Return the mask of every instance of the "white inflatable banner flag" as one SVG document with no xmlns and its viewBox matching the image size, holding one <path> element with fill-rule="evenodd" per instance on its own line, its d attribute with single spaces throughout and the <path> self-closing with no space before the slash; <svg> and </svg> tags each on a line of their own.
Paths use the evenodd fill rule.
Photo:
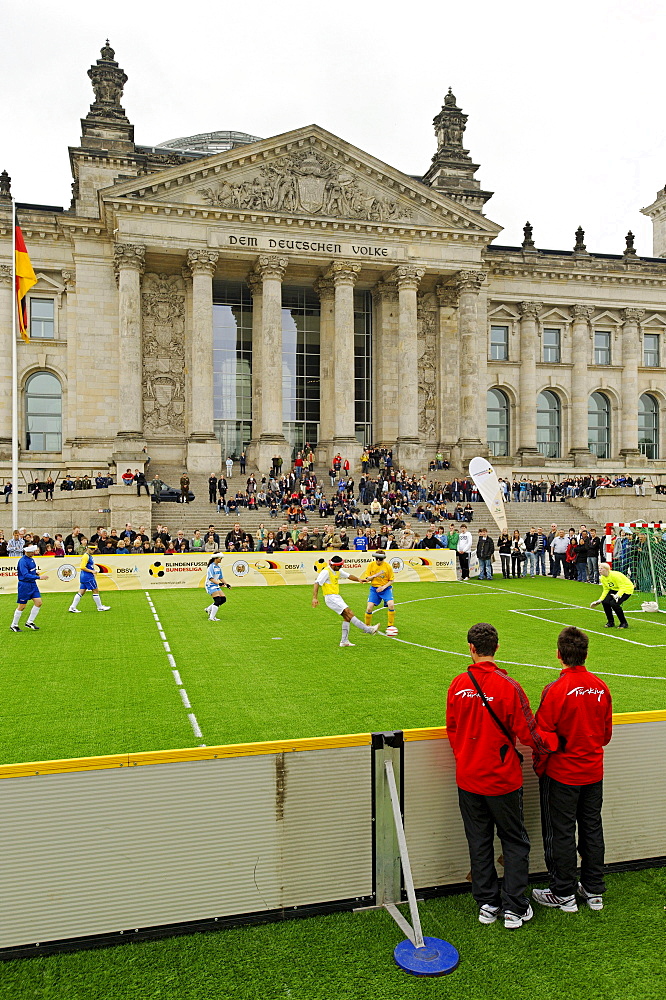
<svg viewBox="0 0 666 1000">
<path fill-rule="evenodd" d="M 481 457 L 475 457 L 469 462 L 469 473 L 479 492 L 485 502 L 492 517 L 501 531 L 508 531 L 507 521 L 503 498 L 497 475 L 494 469 L 486 459 Z"/>
</svg>

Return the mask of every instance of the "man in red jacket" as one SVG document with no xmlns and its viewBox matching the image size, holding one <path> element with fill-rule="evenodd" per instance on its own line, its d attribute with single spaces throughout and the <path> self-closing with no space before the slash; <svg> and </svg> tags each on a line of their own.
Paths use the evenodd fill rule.
<svg viewBox="0 0 666 1000">
<path fill-rule="evenodd" d="M 520 685 L 493 661 L 499 643 L 496 629 L 488 623 L 478 623 L 470 628 L 467 637 L 472 663 L 468 671 L 453 679 L 448 692 L 446 722 L 448 736 L 455 757 L 459 804 L 469 848 L 474 899 L 479 906 L 479 922 L 493 924 L 502 910 L 506 929 L 517 929 L 534 915 L 524 892 L 527 888 L 530 843 L 523 821 L 521 756 L 516 748 L 516 739 L 545 755 L 558 748 L 557 736 L 537 726 L 526 696 Z M 494 830 L 496 826 L 504 854 L 504 877 L 501 893 L 494 861 Z"/>
<path fill-rule="evenodd" d="M 576 891 L 592 910 L 602 910 L 605 887 L 603 872 L 605 846 L 601 814 L 603 794 L 603 747 L 609 743 L 612 733 L 612 705 L 610 692 L 606 684 L 585 668 L 588 649 L 588 635 L 575 627 L 564 628 L 558 637 L 557 655 L 564 668 L 559 677 L 544 689 L 536 718 L 539 726 L 556 732 L 562 750 L 544 758 L 540 753 L 534 753 L 534 767 L 540 778 L 541 811 L 545 858 L 550 877 L 550 889 L 533 889 L 533 898 L 542 905 L 570 912 L 577 912 Z M 580 883 L 576 878 L 577 864 L 576 825 L 578 829 L 578 848 L 581 858 Z"/>
</svg>

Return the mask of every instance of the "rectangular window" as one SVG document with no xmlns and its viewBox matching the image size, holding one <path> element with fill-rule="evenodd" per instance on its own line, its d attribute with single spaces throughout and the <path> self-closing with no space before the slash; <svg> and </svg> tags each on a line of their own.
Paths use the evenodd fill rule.
<svg viewBox="0 0 666 1000">
<path fill-rule="evenodd" d="M 31 339 L 53 339 L 55 335 L 54 327 L 55 311 L 55 300 L 51 299 L 30 297 L 30 335 Z"/>
<path fill-rule="evenodd" d="M 647 367 L 660 367 L 659 354 L 659 334 L 644 334 L 644 344 L 643 365 Z"/>
<path fill-rule="evenodd" d="M 508 345 L 509 331 L 508 326 L 495 326 L 491 326 L 490 351 L 490 360 L 508 360 Z"/>
<path fill-rule="evenodd" d="M 611 365 L 611 335 L 610 331 L 595 331 L 594 336 L 594 365 Z"/>
<path fill-rule="evenodd" d="M 543 361 L 550 363 L 559 363 L 561 359 L 560 344 L 560 329 L 552 329 L 545 328 L 543 331 Z"/>
</svg>

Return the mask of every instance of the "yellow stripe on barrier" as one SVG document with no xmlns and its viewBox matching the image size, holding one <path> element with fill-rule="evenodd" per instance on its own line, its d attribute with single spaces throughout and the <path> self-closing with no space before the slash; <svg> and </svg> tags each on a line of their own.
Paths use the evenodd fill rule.
<svg viewBox="0 0 666 1000">
<path fill-rule="evenodd" d="M 103 769 L 142 766 L 159 764 L 277 754 L 282 753 L 370 746 L 371 733 L 364 733 L 311 738 L 180 749 L 60 760 L 0 765 L 0 779 Z"/>
<path fill-rule="evenodd" d="M 666 710 L 648 711 L 624 713 L 618 713 L 613 715 L 613 725 L 620 725 L 666 721 Z"/>
</svg>

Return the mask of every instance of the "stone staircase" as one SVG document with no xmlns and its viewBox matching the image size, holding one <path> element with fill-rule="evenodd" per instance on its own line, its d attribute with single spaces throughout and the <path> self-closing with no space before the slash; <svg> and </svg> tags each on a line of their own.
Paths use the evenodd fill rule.
<svg viewBox="0 0 666 1000">
<path fill-rule="evenodd" d="M 186 538 L 191 538 L 197 528 L 204 536 L 210 523 L 222 539 L 237 520 L 254 538 L 261 523 L 268 529 L 277 530 L 285 520 L 279 515 L 273 519 L 266 508 L 250 511 L 243 507 L 235 514 L 217 513 L 216 505 L 208 502 L 208 475 L 190 474 L 190 487 L 196 499 L 187 505 L 176 503 L 152 504 L 152 529 L 159 523 L 166 524 L 171 534 L 183 529 Z M 584 518 L 575 506 L 566 501 L 553 503 L 530 502 L 505 504 L 509 532 L 517 528 L 522 535 L 533 527 L 541 527 L 547 534 L 553 521 L 566 530 L 570 527 L 578 528 Z M 473 504 L 474 518 L 470 528 L 475 536 L 481 526 L 487 526 L 493 538 L 499 533 L 483 502 Z M 247 477 L 253 472 L 259 483 L 262 475 L 249 467 L 244 475 L 240 476 L 239 467 L 235 464 L 233 477 L 228 480 L 228 495 L 245 490 Z M 159 475 L 168 485 L 178 488 L 182 469 L 160 466 Z M 332 494 L 326 468 L 315 468 L 319 481 L 324 483 L 327 498 Z M 423 538 L 428 525 L 412 517 L 406 520 Z M 309 529 L 332 522 L 332 518 L 321 519 L 316 511 L 309 521 Z M 604 526 L 587 519 L 588 527 L 595 527 L 601 535 Z M 373 518 L 373 526 L 378 527 L 378 518 Z M 452 511 L 456 505 L 450 503 L 447 508 Z M 358 484 L 358 474 L 353 477 Z"/>
</svg>

